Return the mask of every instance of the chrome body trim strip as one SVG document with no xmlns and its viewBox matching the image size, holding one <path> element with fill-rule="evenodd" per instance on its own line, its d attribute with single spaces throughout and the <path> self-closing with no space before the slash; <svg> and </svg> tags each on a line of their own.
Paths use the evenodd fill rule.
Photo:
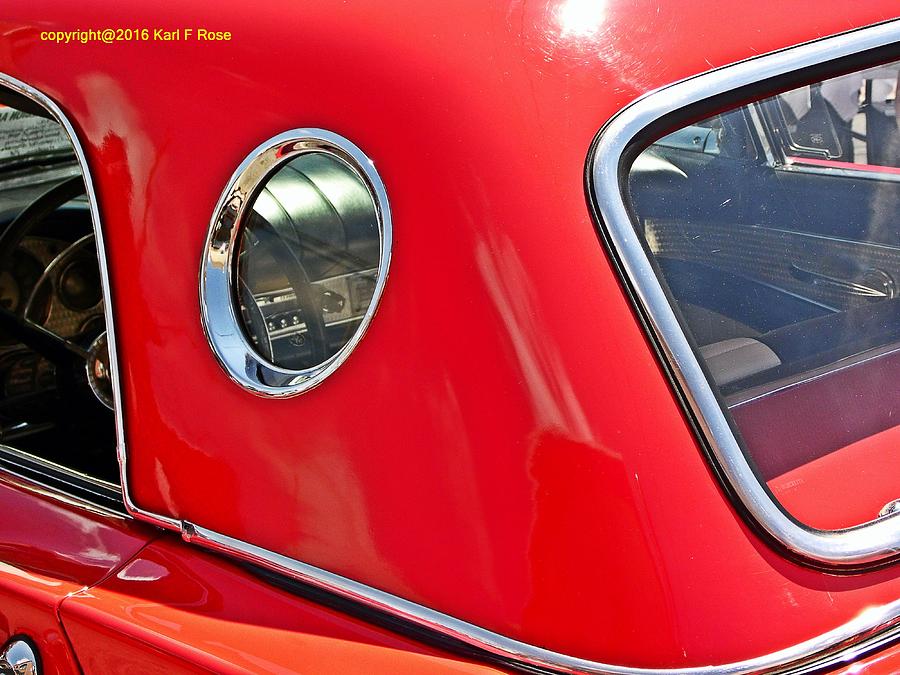
<svg viewBox="0 0 900 675">
<path fill-rule="evenodd" d="M 742 675 L 753 673 L 775 673 L 788 671 L 793 675 L 817 672 L 824 668 L 849 662 L 900 637 L 900 600 L 883 606 L 867 609 L 853 620 L 817 637 L 764 656 L 730 664 L 670 669 L 649 669 L 606 664 L 574 657 L 515 640 L 369 586 L 230 537 L 184 522 L 182 526 L 183 539 L 212 550 L 238 557 L 250 563 L 334 594 L 431 632 L 440 634 L 470 646 L 507 666 L 553 673 L 586 673 L 592 675 Z"/>
<path fill-rule="evenodd" d="M 56 473 L 84 484 L 90 489 L 107 493 L 120 491 L 120 486 L 105 480 L 82 472 L 36 455 L 18 449 L 0 442 L 0 460 L 7 460 L 14 463 L 29 464 L 44 469 L 49 473 Z"/>
<path fill-rule="evenodd" d="M 787 673 L 802 675 L 849 662 L 875 651 L 900 638 L 900 600 L 878 607 L 868 608 L 852 620 L 825 633 L 777 652 L 734 663 L 675 669 L 649 669 L 614 665 L 574 657 L 515 640 L 369 586 L 259 547 L 171 517 L 149 512 L 137 506 L 129 494 L 121 392 L 119 380 L 106 257 L 95 194 L 82 148 L 72 127 L 58 107 L 47 97 L 15 79 L 0 74 L 0 82 L 44 105 L 63 124 L 70 136 L 81 164 L 92 209 L 102 276 L 116 408 L 118 447 L 122 486 L 126 509 L 135 517 L 170 530 L 179 531 L 186 541 L 266 569 L 400 619 L 437 634 L 457 640 L 510 667 L 549 673 L 587 673 L 594 675 L 746 675 L 752 673 Z"/>
<path fill-rule="evenodd" d="M 668 300 L 634 228 L 621 188 L 625 167 L 621 161 L 629 146 L 649 125 L 674 112 L 719 95 L 820 64 L 900 42 L 900 21 L 894 20 L 744 61 L 679 82 L 640 98 L 609 121 L 601 131 L 588 161 L 590 193 L 603 233 L 618 260 L 620 268 L 672 372 L 717 464 L 746 511 L 767 533 L 794 554 L 820 565 L 855 567 L 883 560 L 900 552 L 900 518 L 894 515 L 844 530 L 822 531 L 803 526 L 786 515 L 754 474 Z"/>
<path fill-rule="evenodd" d="M 216 206 L 209 228 L 202 259 L 200 277 L 200 305 L 203 329 L 211 349 L 228 376 L 240 386 L 258 395 L 277 397 L 294 396 L 319 385 L 345 361 L 362 338 L 376 310 L 387 279 L 392 245 L 392 221 L 386 190 L 371 160 L 354 144 L 338 134 L 321 129 L 306 128 L 287 131 L 264 142 L 250 153 L 231 177 Z M 332 356 L 318 365 L 302 370 L 292 370 L 275 365 L 262 357 L 247 337 L 236 307 L 233 270 L 240 243 L 241 224 L 260 185 L 279 168 L 299 155 L 311 152 L 329 153 L 350 167 L 366 184 L 375 206 L 379 232 L 379 261 L 373 294 L 368 306 L 351 338 Z"/>
</svg>

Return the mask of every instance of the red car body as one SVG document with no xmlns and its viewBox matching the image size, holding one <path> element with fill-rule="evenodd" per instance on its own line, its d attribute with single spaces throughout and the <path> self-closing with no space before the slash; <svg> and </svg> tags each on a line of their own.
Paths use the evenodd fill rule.
<svg viewBox="0 0 900 675">
<path fill-rule="evenodd" d="M 561 672 L 619 667 L 664 670 L 751 662 L 849 626 L 866 610 L 888 612 L 878 630 L 891 629 L 900 592 L 900 570 L 894 564 L 847 575 L 787 558 L 746 522 L 717 480 L 642 327 L 594 223 L 583 180 L 588 153 L 599 129 L 637 97 L 667 84 L 738 61 L 891 19 L 898 13 L 893 2 L 707 3 L 633 0 L 425 3 L 286 3 L 77 4 L 38 0 L 6 5 L 0 17 L 0 71 L 44 93 L 64 111 L 83 147 L 99 204 L 113 304 L 122 402 L 122 468 L 130 517 L 115 516 L 13 475 L 0 480 L 0 641 L 21 634 L 34 640 L 45 673 L 183 672 L 488 672 L 531 665 Z M 373 159 L 390 197 L 394 240 L 389 278 L 376 316 L 349 361 L 324 384 L 294 399 L 265 399 L 237 388 L 215 361 L 200 323 L 198 267 L 211 215 L 227 179 L 251 149 L 284 129 L 326 127 L 354 141 Z M 199 527 L 249 543 L 515 641 L 574 659 L 524 655 L 445 626 L 431 644 L 322 597 L 297 595 L 195 534 Z M 42 32 L 107 27 L 230 30 L 231 40 L 57 44 L 40 38 Z M 900 671 L 900 652 L 890 648 L 845 656 L 863 658 L 843 672 L 887 673 Z M 365 599 L 360 604 L 383 617 L 386 607 Z"/>
</svg>

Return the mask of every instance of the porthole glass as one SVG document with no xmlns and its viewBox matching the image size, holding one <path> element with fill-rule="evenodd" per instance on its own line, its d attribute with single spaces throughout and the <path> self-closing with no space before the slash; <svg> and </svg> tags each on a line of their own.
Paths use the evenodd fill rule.
<svg viewBox="0 0 900 675">
<path fill-rule="evenodd" d="M 243 327 L 259 355 L 282 368 L 301 370 L 320 365 L 346 345 L 358 328 L 372 300 L 379 259 L 379 230 L 376 204 L 362 177 L 346 162 L 327 152 L 306 152 L 273 172 L 253 200 L 240 236 L 235 288 Z"/>
<path fill-rule="evenodd" d="M 201 297 L 205 328 L 216 355 L 231 377 L 253 392 L 277 396 L 295 394 L 314 386 L 341 364 L 360 339 L 374 313 L 385 280 L 390 250 L 390 215 L 383 186 L 370 160 L 355 146 L 340 136 L 321 130 L 300 130 L 279 136 L 252 153 L 232 179 L 219 204 L 208 239 L 201 282 Z"/>
</svg>

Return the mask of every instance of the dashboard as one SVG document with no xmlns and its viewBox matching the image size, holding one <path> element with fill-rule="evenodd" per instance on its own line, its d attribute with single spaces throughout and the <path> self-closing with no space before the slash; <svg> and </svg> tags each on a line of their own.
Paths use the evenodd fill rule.
<svg viewBox="0 0 900 675">
<path fill-rule="evenodd" d="M 371 301 L 376 283 L 377 269 L 373 268 L 324 278 L 310 282 L 322 312 L 328 344 L 328 353 L 333 353 L 343 345 L 360 323 Z M 246 316 L 255 309 L 261 313 L 265 324 L 269 348 L 275 361 L 283 363 L 296 363 L 300 368 L 310 358 L 309 329 L 297 301 L 296 293 L 288 286 L 274 290 L 254 293 L 253 298 L 256 308 L 249 308 L 242 302 L 241 309 Z M 251 334 L 250 340 L 259 347 L 259 337 Z"/>
<path fill-rule="evenodd" d="M 11 263 L 0 275 L 0 307 L 21 316 L 63 338 L 84 338 L 89 341 L 104 330 L 103 301 L 93 234 L 88 234 L 73 242 L 46 236 L 30 236 L 23 239 L 11 254 Z M 22 345 L 13 337 L 0 330 L 0 393 L 15 410 L 15 400 L 55 386 L 53 365 Z"/>
</svg>

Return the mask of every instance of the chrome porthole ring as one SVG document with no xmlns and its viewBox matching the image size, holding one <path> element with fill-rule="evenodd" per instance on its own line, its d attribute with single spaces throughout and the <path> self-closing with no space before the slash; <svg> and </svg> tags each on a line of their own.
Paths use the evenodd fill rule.
<svg viewBox="0 0 900 675">
<path fill-rule="evenodd" d="M 391 215 L 385 188 L 371 160 L 352 142 L 333 132 L 312 128 L 287 131 L 261 144 L 239 165 L 216 205 L 204 248 L 200 276 L 200 305 L 203 328 L 213 353 L 230 378 L 245 389 L 262 396 L 283 397 L 297 395 L 318 385 L 344 362 L 362 338 L 375 313 L 385 285 L 390 261 L 392 237 Z"/>
</svg>

